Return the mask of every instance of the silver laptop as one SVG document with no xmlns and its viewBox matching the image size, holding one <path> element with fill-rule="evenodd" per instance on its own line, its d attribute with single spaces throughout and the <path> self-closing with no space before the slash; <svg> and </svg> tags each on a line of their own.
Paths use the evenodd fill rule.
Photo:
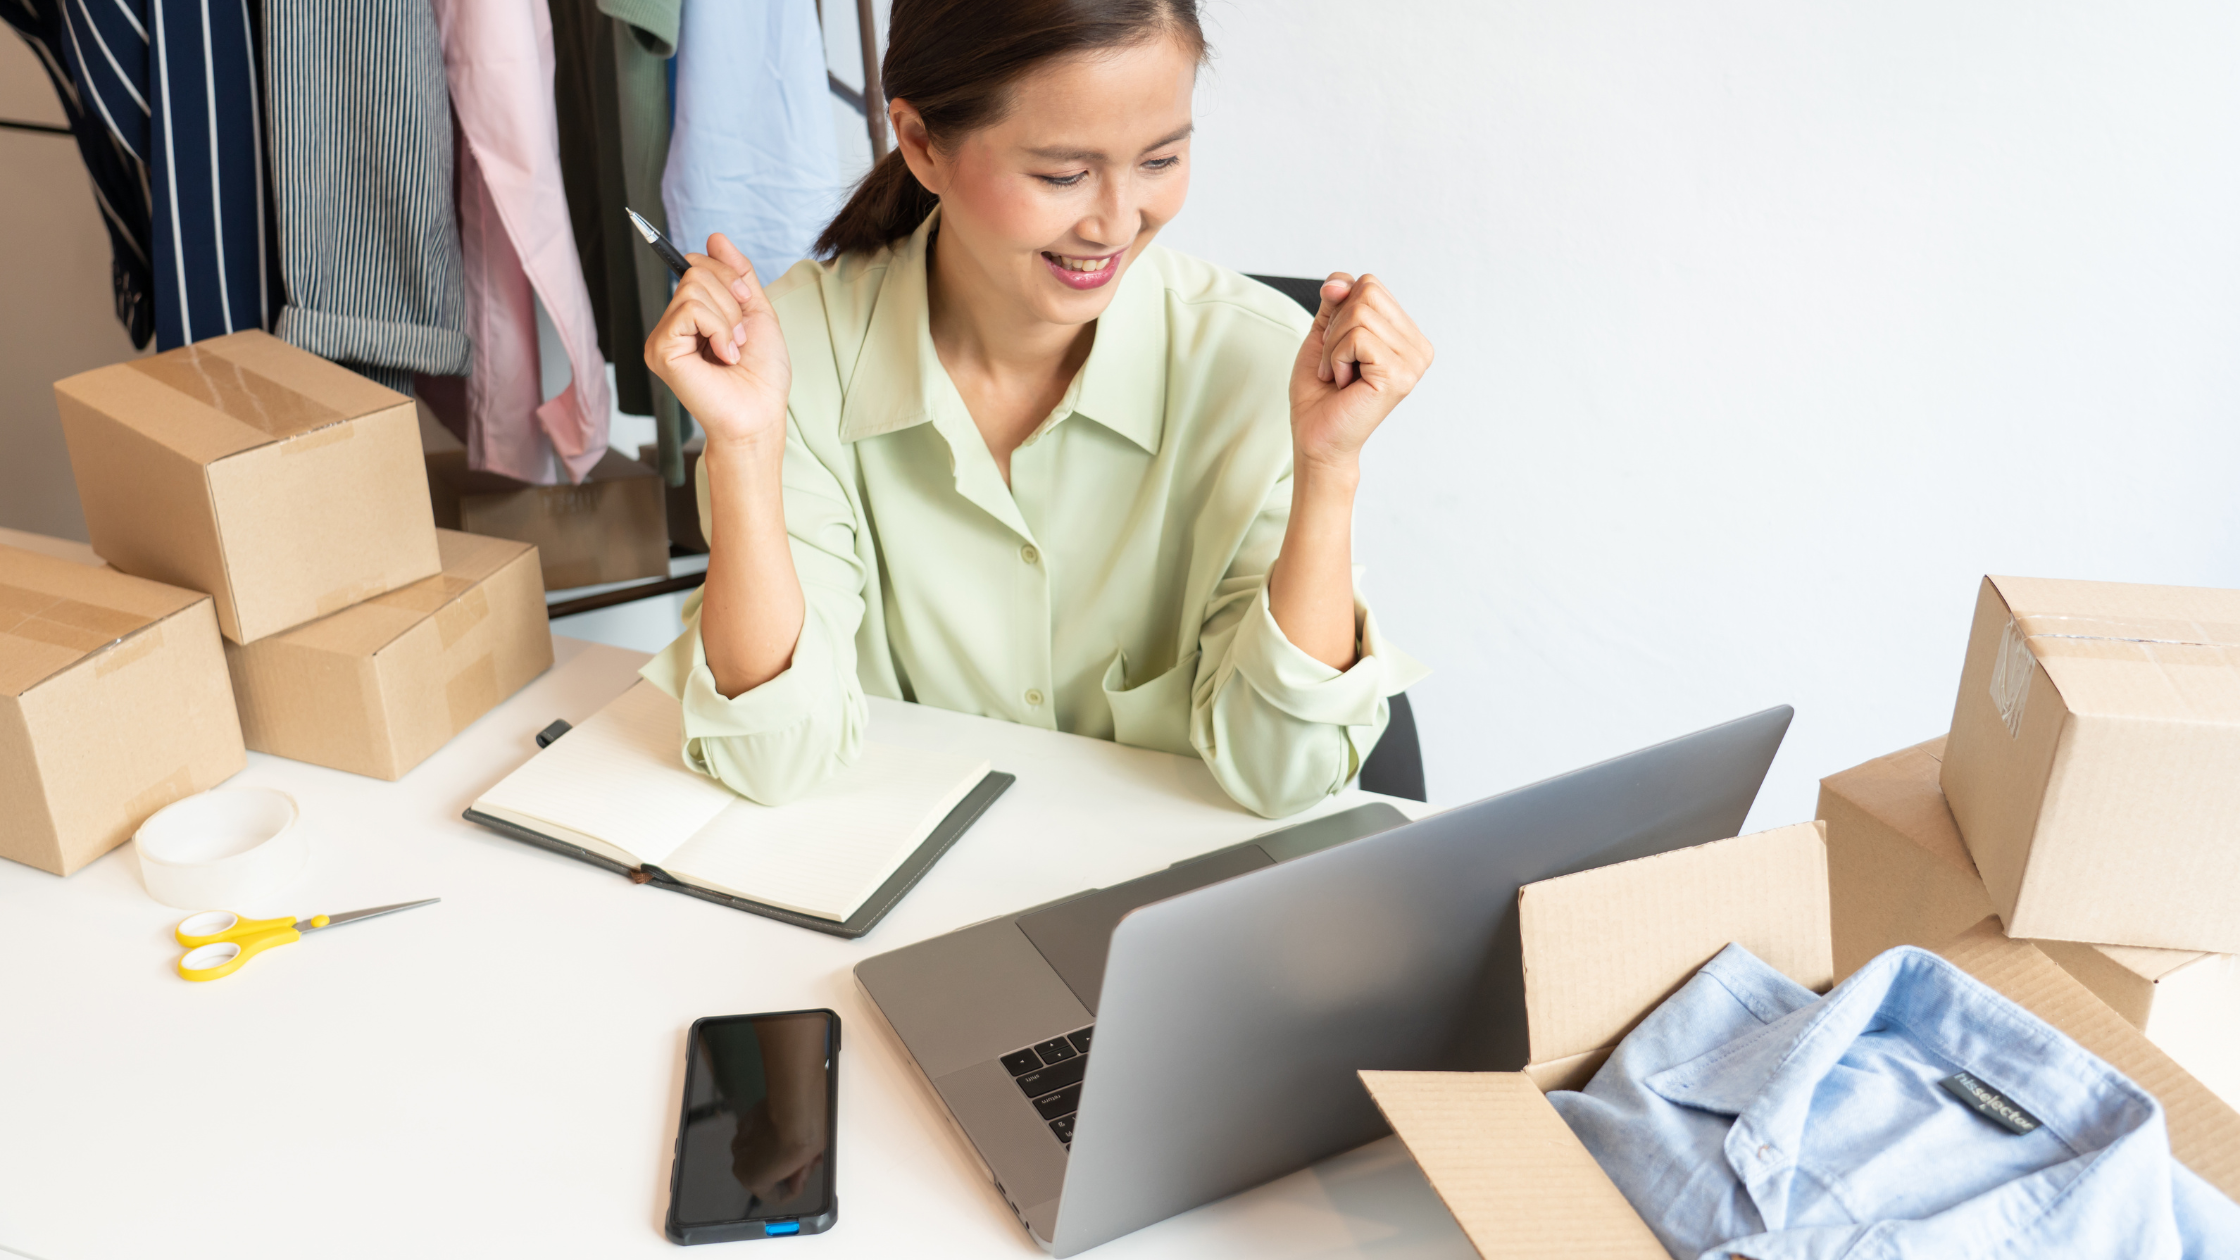
<svg viewBox="0 0 2240 1260">
<path fill-rule="evenodd" d="M 1035 1241 L 1064 1257 L 1376 1138 L 1388 1130 L 1354 1074 L 1358 1069 L 1515 1070 L 1527 1061 L 1516 891 L 1525 883 L 1729 837 L 1739 831 L 1793 714 L 1785 705 L 1412 823 L 1388 804 L 1375 803 L 1264 835 L 1138 879 L 987 921 L 861 962 L 854 972 Z"/>
</svg>

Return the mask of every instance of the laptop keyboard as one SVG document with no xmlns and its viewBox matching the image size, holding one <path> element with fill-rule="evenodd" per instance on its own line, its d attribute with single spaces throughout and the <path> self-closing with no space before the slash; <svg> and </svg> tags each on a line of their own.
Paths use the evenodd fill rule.
<svg viewBox="0 0 2240 1260">
<path fill-rule="evenodd" d="M 1061 1143 L 1069 1150 L 1093 1031 L 1093 1025 L 1004 1055 L 999 1059 Z"/>
</svg>

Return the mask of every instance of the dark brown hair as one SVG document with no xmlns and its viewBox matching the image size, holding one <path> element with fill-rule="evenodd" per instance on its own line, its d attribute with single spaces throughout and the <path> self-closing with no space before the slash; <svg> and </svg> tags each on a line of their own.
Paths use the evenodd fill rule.
<svg viewBox="0 0 2240 1260">
<path fill-rule="evenodd" d="M 1195 0 L 893 0 L 881 84 L 886 99 L 905 99 L 917 109 L 936 145 L 1002 118 L 1012 83 L 1046 60 L 1066 54 L 1134 45 L 1170 34 L 1201 58 L 1206 50 Z M 913 232 L 935 208 L 939 200 L 919 183 L 897 149 L 878 161 L 817 240 L 813 251 L 820 257 L 876 249 Z"/>
</svg>

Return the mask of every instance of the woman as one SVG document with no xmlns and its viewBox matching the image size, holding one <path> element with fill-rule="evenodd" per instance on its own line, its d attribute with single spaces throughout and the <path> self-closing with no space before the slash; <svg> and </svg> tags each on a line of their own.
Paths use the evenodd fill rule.
<svg viewBox="0 0 2240 1260">
<path fill-rule="evenodd" d="M 647 342 L 646 359 L 706 430 L 699 492 L 712 558 L 687 630 L 645 673 L 683 701 L 687 761 L 754 800 L 777 804 L 808 790 L 855 757 L 866 732 L 865 692 L 1202 757 L 1234 800 L 1270 818 L 1294 812 L 1344 787 L 1381 734 L 1391 696 L 1424 672 L 1382 640 L 1352 590 L 1350 532 L 1361 445 L 1428 366 L 1432 349 L 1376 279 L 1332 275 L 1314 318 L 1261 284 L 1151 245 L 1187 193 L 1192 90 L 1204 49 L 1194 0 L 894 0 L 883 76 L 897 148 L 871 171 L 806 260 L 766 290 L 724 236 L 711 237 Z"/>
</svg>

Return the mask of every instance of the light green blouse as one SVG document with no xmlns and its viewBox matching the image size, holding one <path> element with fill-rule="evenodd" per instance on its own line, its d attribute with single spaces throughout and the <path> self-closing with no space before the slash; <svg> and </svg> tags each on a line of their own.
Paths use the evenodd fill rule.
<svg viewBox="0 0 2240 1260">
<path fill-rule="evenodd" d="M 1360 660 L 1342 674 L 1292 646 L 1270 614 L 1264 584 L 1285 530 L 1292 489 L 1287 377 L 1310 318 L 1286 297 L 1235 274 L 1153 245 L 1122 276 L 1085 364 L 1050 415 L 1013 455 L 1008 488 L 930 339 L 925 264 L 936 214 L 910 238 L 873 254 L 798 264 L 768 289 L 792 359 L 784 508 L 807 614 L 788 670 L 734 699 L 717 691 L 699 642 L 699 594 L 685 606 L 686 632 L 642 671 L 683 703 L 686 762 L 755 800 L 773 804 L 800 796 L 856 757 L 866 736 L 868 693 L 1202 758 L 1235 801 L 1267 817 L 1289 815 L 1346 786 L 1385 727 L 1389 697 L 1427 672 L 1384 640 L 1357 596 Z"/>
</svg>

